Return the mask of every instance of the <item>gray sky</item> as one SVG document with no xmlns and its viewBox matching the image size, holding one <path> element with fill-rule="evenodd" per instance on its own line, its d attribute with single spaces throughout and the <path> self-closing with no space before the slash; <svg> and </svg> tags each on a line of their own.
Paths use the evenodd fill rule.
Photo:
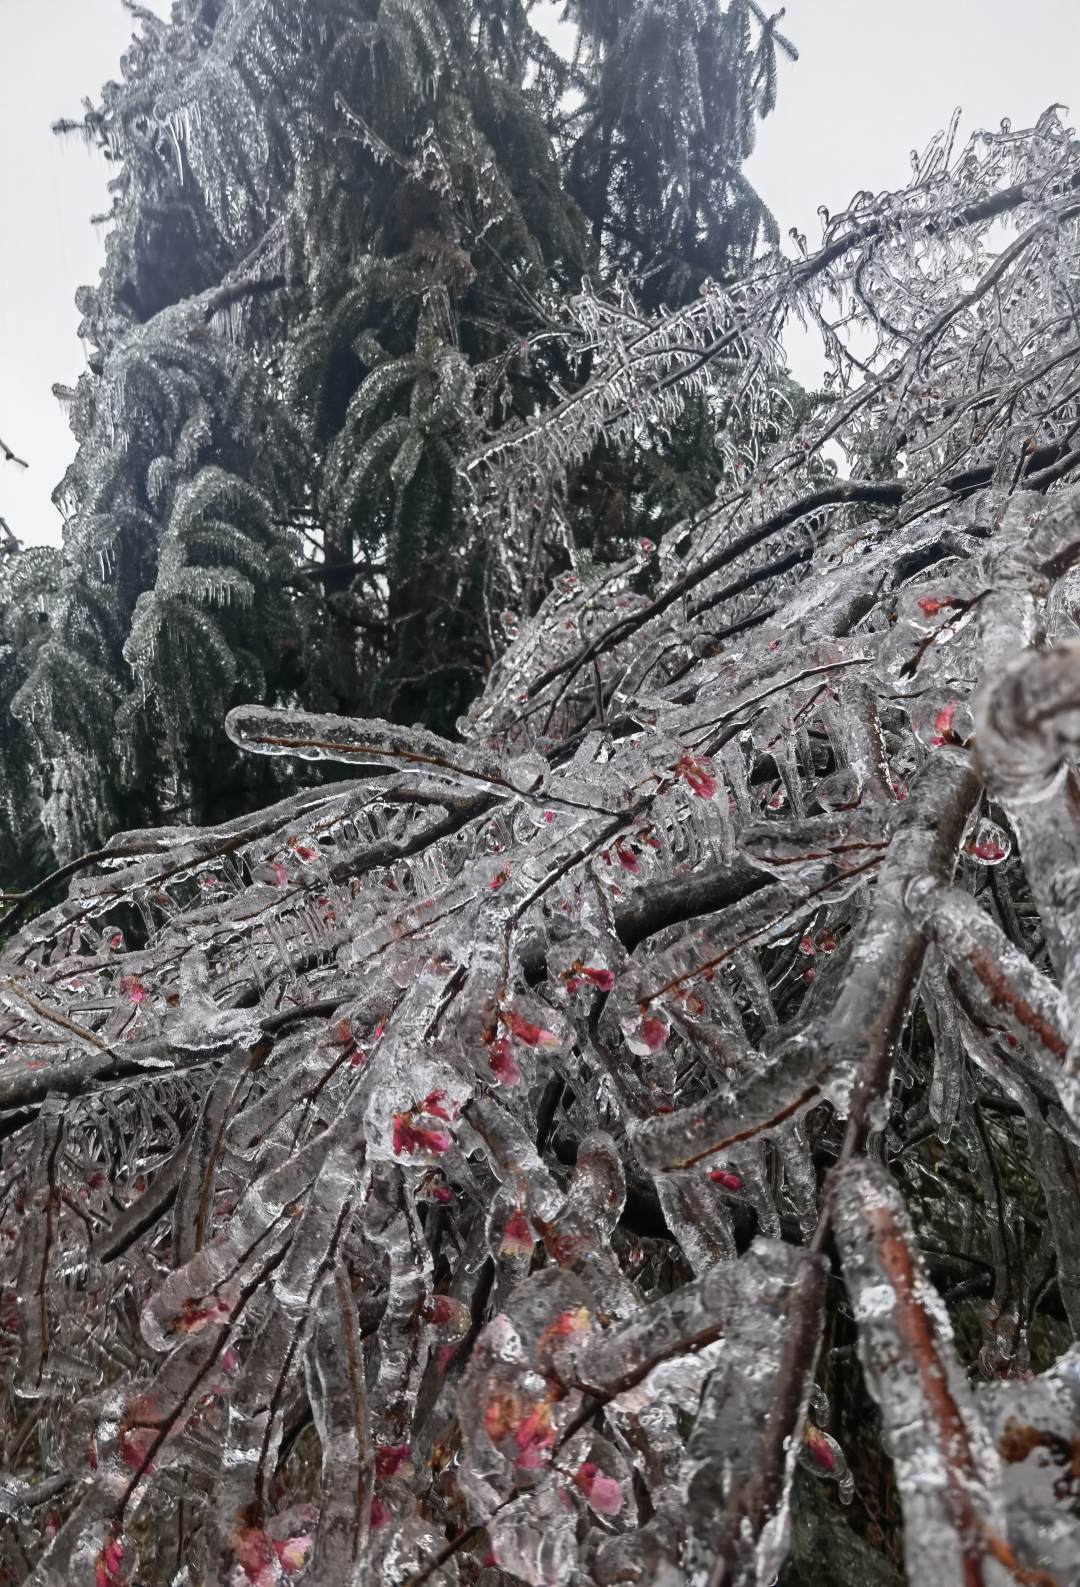
<svg viewBox="0 0 1080 1587">
<path fill-rule="evenodd" d="M 796 224 L 814 246 L 820 234 L 817 206 L 841 209 L 859 187 L 878 191 L 907 181 L 909 149 L 923 146 L 958 104 L 963 107 L 962 132 L 1010 117 L 1014 126 L 1027 125 L 1051 102 L 1064 101 L 1080 117 L 1080 2 L 1066 0 L 789 0 L 784 27 L 800 49 L 800 62 L 783 70 L 776 111 L 762 127 L 748 174 L 776 215 L 783 233 Z M 72 298 L 78 283 L 95 280 L 102 261 L 102 239 L 87 217 L 106 208 L 109 168 L 77 140 L 56 140 L 48 130 L 54 118 L 79 115 L 81 98 L 115 75 L 133 24 L 117 0 L 2 0 L 4 53 L 0 59 L 0 143 L 9 153 L 0 171 L 0 202 L 6 225 L 6 244 L 0 251 L 0 436 L 32 465 L 27 473 L 0 464 L 0 513 L 24 542 L 59 540 L 60 520 L 48 498 L 72 454 L 73 440 L 51 392 L 53 381 L 73 383 L 83 362 Z M 795 372 L 810 380 L 819 372 L 810 349 L 792 344 Z M 149 0 L 164 13 L 166 0 Z"/>
<path fill-rule="evenodd" d="M 88 217 L 109 208 L 108 181 L 113 171 L 97 153 L 86 150 L 80 137 L 60 139 L 50 133 L 50 124 L 61 117 L 80 118 L 82 97 L 96 97 L 102 82 L 119 76 L 119 60 L 134 30 L 134 20 L 116 0 L 0 0 L 0 145 L 6 152 L 0 171 L 0 206 L 5 234 L 0 249 L 0 437 L 31 465 L 25 473 L 0 462 L 0 513 L 23 542 L 59 541 L 61 521 L 49 498 L 74 452 L 74 440 L 50 389 L 54 382 L 73 384 L 84 363 L 73 296 L 78 284 L 96 280 L 104 257 L 102 229 L 89 226 Z"/>
</svg>

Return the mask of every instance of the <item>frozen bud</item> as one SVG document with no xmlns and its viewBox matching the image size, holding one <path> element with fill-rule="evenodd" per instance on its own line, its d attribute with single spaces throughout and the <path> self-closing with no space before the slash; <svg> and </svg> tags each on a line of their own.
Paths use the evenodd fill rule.
<svg viewBox="0 0 1080 1587">
<path fill-rule="evenodd" d="M 135 1004 L 141 1004 L 147 996 L 146 989 L 141 980 L 136 975 L 126 975 L 121 978 L 120 985 L 120 991 L 127 1000 Z"/>
<path fill-rule="evenodd" d="M 94 1561 L 95 1571 L 95 1587 L 125 1587 L 122 1571 L 124 1547 L 118 1538 L 112 1537 L 107 1539 Z"/>
<path fill-rule="evenodd" d="M 439 1155 L 449 1150 L 453 1138 L 447 1130 L 418 1122 L 418 1117 L 424 1116 L 449 1121 L 451 1116 L 445 1109 L 445 1091 L 437 1090 L 432 1092 L 412 1109 L 394 1115 L 392 1125 L 392 1148 L 395 1156 L 424 1154 Z"/>
<path fill-rule="evenodd" d="M 381 1479 L 390 1479 L 400 1474 L 407 1475 L 411 1473 L 411 1444 L 390 1446 L 376 1446 L 374 1454 L 376 1476 Z"/>
<path fill-rule="evenodd" d="M 675 774 L 683 780 L 695 795 L 704 798 L 712 798 L 716 792 L 717 782 L 715 772 L 708 760 L 685 753 L 676 763 L 674 768 Z"/>
<path fill-rule="evenodd" d="M 548 1462 L 555 1439 L 555 1432 L 552 1422 L 552 1409 L 550 1401 L 545 1399 L 533 1406 L 524 1417 L 513 1433 L 513 1441 L 517 1451 L 513 1463 L 520 1469 L 536 1469 Z"/>
<path fill-rule="evenodd" d="M 521 1071 L 514 1058 L 509 1037 L 504 1036 L 491 1041 L 488 1051 L 488 1064 L 492 1074 L 498 1084 L 508 1086 L 516 1085 L 521 1080 Z"/>
<path fill-rule="evenodd" d="M 963 746 L 970 739 L 973 731 L 971 713 L 965 702 L 957 698 L 929 695 L 918 703 L 912 712 L 911 721 L 914 734 L 925 747 L 934 751 L 946 745 Z"/>
<path fill-rule="evenodd" d="M 577 972 L 598 990 L 605 993 L 609 992 L 613 989 L 615 980 L 613 972 L 605 967 L 580 965 Z"/>
<path fill-rule="evenodd" d="M 661 1049 L 666 1043 L 669 1033 L 669 1026 L 661 1016 L 650 1011 L 639 1019 L 632 1016 L 623 1019 L 621 1023 L 627 1046 L 636 1056 L 644 1057 Z"/>
<path fill-rule="evenodd" d="M 573 1479 L 592 1509 L 601 1515 L 614 1516 L 622 1509 L 624 1498 L 621 1486 L 617 1480 L 604 1474 L 595 1462 L 585 1461 L 576 1471 Z"/>
<path fill-rule="evenodd" d="M 530 1224 L 523 1210 L 519 1208 L 512 1210 L 503 1228 L 500 1246 L 500 1254 L 504 1256 L 531 1256 L 536 1242 Z"/>
<path fill-rule="evenodd" d="M 553 1048 L 559 1046 L 559 1039 L 554 1032 L 528 1020 L 512 1008 L 499 1017 L 511 1035 L 517 1040 L 530 1047 Z"/>
<path fill-rule="evenodd" d="M 988 820 L 980 820 L 963 851 L 971 860 L 980 865 L 991 866 L 1003 863 L 1010 855 L 1012 846 L 1010 837 L 1000 826 Z"/>
<path fill-rule="evenodd" d="M 708 1177 L 710 1181 L 729 1191 L 739 1191 L 742 1187 L 742 1180 L 737 1174 L 721 1168 L 716 1168 L 709 1171 Z"/>
</svg>

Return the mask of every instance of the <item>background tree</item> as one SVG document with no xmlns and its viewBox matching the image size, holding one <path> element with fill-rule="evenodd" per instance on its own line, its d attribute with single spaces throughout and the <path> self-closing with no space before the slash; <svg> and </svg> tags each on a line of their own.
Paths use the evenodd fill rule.
<svg viewBox="0 0 1080 1587">
<path fill-rule="evenodd" d="M 595 299 L 577 307 L 595 342 L 589 385 L 477 449 L 462 466 L 485 532 L 497 521 L 527 555 L 544 479 L 554 502 L 577 460 L 666 420 L 711 364 L 733 407 L 732 437 L 778 417 L 767 396 L 786 315 L 819 315 L 830 337 L 835 403 L 732 455 L 723 494 L 647 553 L 564 580 L 520 627 L 454 743 L 431 730 L 253 704 L 230 712 L 231 741 L 271 765 L 286 756 L 368 771 L 221 824 L 126 833 L 74 869 L 65 902 L 27 921 L 49 883 L 11 906 L 0 968 L 0 1260 L 4 1286 L 3 1527 L 14 1576 L 42 1587 L 146 1581 L 528 1584 L 700 1581 L 766 1587 L 794 1544 L 787 1580 L 1066 1584 L 1079 1552 L 1075 1460 L 1080 1428 L 1080 815 L 1080 346 L 1073 293 L 1080 250 L 1080 144 L 1053 109 L 1032 129 L 933 141 L 903 191 L 858 199 L 804 260 L 777 258 L 628 334 L 625 304 Z M 836 440 L 857 468 L 828 478 L 813 460 Z"/>
<path fill-rule="evenodd" d="M 523 582 L 501 545 L 495 558 L 458 486 L 457 462 L 486 435 L 541 408 L 589 375 L 589 346 L 567 338 L 564 303 L 585 278 L 641 272 L 647 290 L 692 291 L 702 272 L 745 264 L 763 225 L 761 205 L 737 179 L 756 115 L 769 109 L 776 36 L 745 0 L 667 18 L 664 84 L 648 108 L 660 145 L 641 144 L 641 102 L 627 86 L 659 24 L 649 6 L 582 12 L 583 50 L 568 69 L 529 24 L 527 6 L 472 0 L 179 1 L 168 25 L 133 6 L 143 25 L 113 83 L 77 126 L 117 167 L 103 278 L 78 296 L 90 367 L 67 401 L 80 450 L 55 498 L 67 521 L 62 554 L 34 557 L 5 598 L 5 622 L 19 641 L 4 680 L 17 727 L 3 735 L 4 798 L 13 869 L 26 876 L 46 839 L 63 859 L 97 843 L 119 824 L 221 819 L 295 783 L 296 769 L 238 760 L 219 727 L 230 703 L 255 698 L 453 726 L 506 638 L 491 613 L 536 603 L 551 571 L 569 567 L 576 535 L 594 555 L 623 554 L 640 500 L 659 523 L 679 492 L 613 474 L 598 504 L 594 469 L 576 493 L 587 506 L 538 547 Z M 711 491 L 709 419 L 694 415 L 691 446 L 653 439 L 665 473 Z M 646 251 L 612 230 L 616 218 L 652 230 Z M 672 189 L 659 201 L 657 158 L 669 160 Z M 679 74 L 693 68 L 702 84 L 691 107 Z M 658 246 L 667 262 L 658 277 L 649 250 Z"/>
</svg>

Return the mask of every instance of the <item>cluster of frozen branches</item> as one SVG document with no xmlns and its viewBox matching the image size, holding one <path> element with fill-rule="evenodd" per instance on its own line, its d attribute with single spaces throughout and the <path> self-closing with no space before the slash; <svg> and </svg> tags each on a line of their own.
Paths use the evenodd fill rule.
<svg viewBox="0 0 1080 1587">
<path fill-rule="evenodd" d="M 511 645 L 456 743 L 383 723 L 242 708 L 228 729 L 246 751 L 339 761 L 351 776 L 220 828 L 130 832 L 68 869 L 66 900 L 33 917 L 34 894 L 11 905 L 0 973 L 0 1347 L 5 1363 L 0 1521 L 10 1578 L 38 1583 L 375 1583 L 769 1584 L 784 1560 L 795 1462 L 826 1476 L 838 1502 L 854 1487 L 822 1397 L 827 1316 L 851 1319 L 903 1512 L 909 1581 L 1052 1584 L 1075 1580 L 1080 1368 L 1080 947 L 1080 492 L 1069 484 L 1080 460 L 1080 150 L 1052 112 L 1034 130 L 929 150 L 906 192 L 861 201 L 831 222 L 820 253 L 769 267 L 724 298 L 734 323 L 694 356 L 761 353 L 792 307 L 827 327 L 838 399 L 819 423 L 742 459 L 746 483 L 626 566 L 563 582 Z M 925 1141 L 963 1144 L 975 1188 L 957 1215 L 952 1265 L 927 1236 Z M 498 457 L 484 488 L 504 500 L 571 456 L 575 426 L 556 408 Z M 615 313 L 596 317 L 597 383 L 577 406 L 617 420 L 635 344 Z M 655 376 L 636 393 L 644 419 L 694 360 L 655 364 L 663 327 L 642 327 Z M 955 1296 L 979 1297 L 976 1340 L 954 1340 Z M 830 439 L 858 462 L 847 480 L 821 466 Z"/>
</svg>

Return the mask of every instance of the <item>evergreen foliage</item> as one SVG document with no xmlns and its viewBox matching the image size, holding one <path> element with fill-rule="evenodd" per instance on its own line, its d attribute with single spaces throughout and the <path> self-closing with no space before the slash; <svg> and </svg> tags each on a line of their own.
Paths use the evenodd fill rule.
<svg viewBox="0 0 1080 1587">
<path fill-rule="evenodd" d="M 65 518 L 64 549 L 52 558 L 36 550 L 3 584 L 5 732 L 0 736 L 7 882 L 26 876 L 49 845 L 62 860 L 96 844 L 118 825 L 223 818 L 293 784 L 296 773 L 237 759 L 220 732 L 228 705 L 250 699 L 423 720 L 450 731 L 506 639 L 496 613 L 533 602 L 580 545 L 594 555 L 622 554 L 643 510 L 653 526 L 719 474 L 710 416 L 699 408 L 672 445 L 659 438 L 638 484 L 618 458 L 580 463 L 579 510 L 534 548 L 524 584 L 480 532 L 457 466 L 484 439 L 552 402 L 592 372 L 588 341 L 566 337 L 566 303 L 585 283 L 635 275 L 647 301 L 692 297 L 703 275 L 745 264 L 766 220 L 737 172 L 771 96 L 778 34 L 748 0 L 717 6 L 602 4 L 568 8 L 582 39 L 574 63 L 562 63 L 533 28 L 521 0 L 177 0 L 169 24 L 131 6 L 141 25 L 115 81 L 79 123 L 59 124 L 97 144 L 116 168 L 103 277 L 78 295 L 89 368 L 66 401 L 79 451 L 55 498 Z M 642 69 L 662 35 L 663 74 L 641 100 Z"/>
</svg>

